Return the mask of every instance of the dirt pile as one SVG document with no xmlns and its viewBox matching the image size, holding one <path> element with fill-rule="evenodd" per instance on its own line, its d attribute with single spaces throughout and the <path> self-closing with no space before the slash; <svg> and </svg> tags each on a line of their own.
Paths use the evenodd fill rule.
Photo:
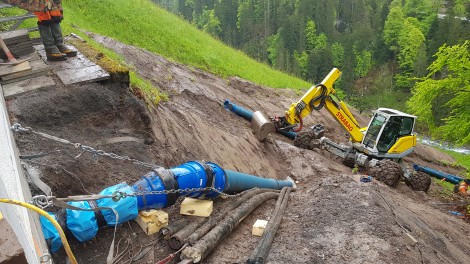
<svg viewBox="0 0 470 264">
<path fill-rule="evenodd" d="M 465 254 L 470 249 L 466 240 L 468 225 L 441 209 L 430 206 L 432 202 L 426 194 L 413 192 L 401 182 L 395 190 L 378 182 L 360 183 L 350 169 L 322 150 L 307 150 L 294 147 L 291 141 L 279 135 L 272 135 L 260 143 L 252 133 L 249 123 L 224 109 L 222 103 L 227 99 L 251 110 L 262 110 L 270 115 L 281 114 L 300 96 L 291 90 L 264 88 L 238 78 L 222 79 L 210 74 L 168 61 L 152 53 L 96 35 L 94 39 L 121 55 L 141 75 L 169 94 L 170 101 L 149 107 L 135 97 L 122 85 L 113 83 L 89 84 L 73 87 L 56 87 L 50 90 L 22 96 L 9 102 L 9 109 L 13 119 L 36 130 L 135 159 L 170 167 L 192 160 L 203 160 L 215 162 L 224 168 L 269 178 L 284 179 L 289 175 L 296 181 L 298 190 L 291 195 L 286 213 L 274 241 L 268 259 L 269 263 L 459 263 L 470 262 L 470 258 Z M 110 185 L 125 181 L 132 184 L 150 169 L 129 162 L 82 154 L 77 149 L 28 134 L 16 137 L 22 155 L 61 150 L 43 158 L 28 162 L 41 172 L 43 179 L 58 197 L 75 194 L 95 193 Z M 257 219 L 269 219 L 275 203 L 272 199 L 245 219 L 233 233 L 223 241 L 204 263 L 242 263 L 247 259 L 259 238 L 251 236 L 251 227 Z M 80 263 L 103 263 L 112 238 L 113 229 L 99 230 L 97 238 L 82 244 L 74 242 L 72 247 Z M 137 252 L 140 246 L 148 244 L 155 236 L 146 237 L 133 221 L 118 228 L 117 241 L 122 241 L 121 250 L 126 241 L 133 241 L 127 255 Z M 305 118 L 304 123 L 310 125 L 321 123 L 325 125 L 327 137 L 346 144 L 349 137 L 325 110 Z M 132 263 L 155 263 L 171 252 L 165 244 L 160 243 L 142 259 Z M 437 167 L 442 158 L 427 148 L 427 154 L 418 154 L 409 158 L 408 162 L 421 161 L 426 157 L 426 163 Z M 177 218 L 177 207 L 168 208 L 171 222 Z M 367 124 L 368 117 L 358 116 L 360 124 Z M 55 256 L 57 263 L 64 263 L 61 254 Z M 417 245 L 408 239 L 406 233 L 417 239 Z M 223 206 L 221 201 L 217 201 L 216 206 Z"/>
</svg>

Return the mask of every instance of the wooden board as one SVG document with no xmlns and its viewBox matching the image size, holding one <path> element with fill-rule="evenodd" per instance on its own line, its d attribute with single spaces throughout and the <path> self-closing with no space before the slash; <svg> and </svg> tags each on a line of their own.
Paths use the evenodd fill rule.
<svg viewBox="0 0 470 264">
<path fill-rule="evenodd" d="M 108 79 L 111 77 L 107 72 L 84 56 L 79 51 L 76 57 L 70 57 L 65 61 L 48 61 L 46 57 L 45 51 L 43 45 L 35 45 L 34 48 L 40 56 L 47 64 L 65 85 L 78 84 L 78 83 L 95 82 Z"/>
<path fill-rule="evenodd" d="M 29 62 L 30 61 L 26 61 L 16 65 L 0 65 L 0 77 L 2 77 L 18 73 L 31 70 L 31 66 Z"/>
<path fill-rule="evenodd" d="M 92 66 L 77 68 L 58 70 L 54 70 L 55 74 L 60 78 L 64 85 L 68 85 L 75 84 L 90 82 L 95 82 L 108 79 L 110 78 L 109 74 L 97 65 Z"/>
<path fill-rule="evenodd" d="M 41 76 L 39 77 L 33 78 L 12 83 L 4 85 L 3 86 L 4 98 L 8 99 L 27 93 L 39 89 L 43 89 L 55 86 L 55 82 L 52 78 L 45 76 Z"/>
<path fill-rule="evenodd" d="M 6 84 L 18 81 L 36 77 L 43 75 L 44 75 L 49 71 L 49 67 L 39 58 L 35 52 L 27 55 L 31 57 L 30 63 L 31 67 L 31 71 L 20 72 L 12 74 L 2 77 L 1 78 L 0 84 Z"/>
</svg>

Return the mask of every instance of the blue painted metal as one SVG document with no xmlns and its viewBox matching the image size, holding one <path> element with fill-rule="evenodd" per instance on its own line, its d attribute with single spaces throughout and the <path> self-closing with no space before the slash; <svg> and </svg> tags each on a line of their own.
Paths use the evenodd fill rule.
<svg viewBox="0 0 470 264">
<path fill-rule="evenodd" d="M 213 198 L 219 196 L 219 192 L 230 193 L 236 193 L 255 188 L 281 189 L 286 186 L 292 187 L 293 183 L 289 181 L 276 180 L 263 178 L 251 175 L 223 169 L 217 164 L 209 162 L 204 163 L 195 161 L 190 161 L 163 172 L 174 177 L 172 180 L 176 181 L 179 189 L 213 187 L 220 192 L 207 191 L 179 192 L 177 196 L 202 197 Z M 117 224 L 134 219 L 140 210 L 153 208 L 154 209 L 164 208 L 172 205 L 169 201 L 167 194 L 149 194 L 145 195 L 129 196 L 114 202 L 111 198 L 104 198 L 96 201 L 97 205 L 101 207 L 112 207 L 119 216 Z M 93 238 L 99 228 L 93 212 L 81 211 L 75 211 L 66 209 L 67 227 L 73 232 L 74 236 L 82 242 Z M 105 195 L 110 195 L 118 191 L 130 194 L 155 191 L 165 191 L 165 186 L 162 177 L 158 174 L 159 170 L 150 172 L 144 176 L 131 187 L 125 183 L 121 183 L 104 189 L 100 194 Z M 52 229 L 50 222 L 45 218 L 41 220 L 42 227 L 45 233 L 46 239 L 51 239 L 53 250 L 57 250 L 60 246 L 60 238 L 57 232 L 45 232 Z M 107 225 L 115 225 L 117 220 L 112 210 L 101 210 L 101 213 L 105 218 Z M 76 202 L 70 204 L 78 207 L 90 209 L 91 207 L 88 202 Z M 208 177 L 209 172 L 213 177 Z"/>
<path fill-rule="evenodd" d="M 151 171 L 145 175 L 138 181 L 132 186 L 135 192 L 138 193 L 142 192 L 161 191 L 165 190 L 162 180 L 155 171 Z M 158 208 L 163 208 L 167 207 L 167 194 L 151 194 L 143 196 L 137 196 L 137 202 L 139 210 L 145 209 Z"/>
<path fill-rule="evenodd" d="M 231 111 L 249 121 L 251 121 L 253 114 L 253 112 L 247 109 L 237 105 L 227 100 L 224 101 L 224 106 L 226 109 Z M 278 133 L 283 135 L 290 139 L 294 140 L 296 138 L 297 134 L 296 132 L 279 130 Z"/>
<path fill-rule="evenodd" d="M 253 115 L 253 111 L 251 111 L 247 109 L 230 102 L 231 101 L 227 100 L 224 103 L 224 107 L 229 110 L 242 117 L 249 121 L 251 121 Z"/>
<path fill-rule="evenodd" d="M 294 140 L 296 138 L 297 134 L 296 132 L 290 131 L 278 130 L 277 132 L 292 140 Z"/>
<path fill-rule="evenodd" d="M 238 172 L 228 170 L 224 170 L 227 176 L 227 185 L 224 192 L 231 193 L 237 193 L 249 189 L 257 187 L 260 188 L 276 189 L 279 190 L 285 187 L 293 187 L 293 183 L 291 181 L 270 179 L 262 178 L 255 176 Z"/>
<path fill-rule="evenodd" d="M 413 167 L 416 171 L 421 171 L 426 173 L 432 176 L 440 179 L 444 179 L 454 184 L 458 184 L 460 182 L 464 180 L 464 179 L 460 177 L 455 175 L 449 174 L 436 170 L 432 169 L 428 167 L 420 166 L 416 164 L 414 164 Z"/>
</svg>

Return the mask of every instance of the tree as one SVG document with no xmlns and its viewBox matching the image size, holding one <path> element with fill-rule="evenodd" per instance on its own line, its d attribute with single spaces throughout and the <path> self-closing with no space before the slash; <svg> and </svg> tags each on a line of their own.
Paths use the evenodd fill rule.
<svg viewBox="0 0 470 264">
<path fill-rule="evenodd" d="M 409 101 L 408 105 L 412 112 L 418 115 L 422 121 L 426 123 L 434 136 L 462 145 L 470 143 L 470 109 L 469 105 L 470 99 L 470 50 L 469 52 L 470 41 L 466 40 L 462 45 L 457 45 L 451 46 L 443 45 L 435 55 L 436 59 L 429 67 L 429 74 L 424 78 L 416 83 L 412 91 L 413 95 Z M 440 108 L 444 109 L 448 116 L 442 116 L 436 111 Z M 439 107 L 432 106 L 440 103 Z M 444 97 L 447 102 L 442 102 Z"/>
<path fill-rule="evenodd" d="M 385 23 L 384 30 L 384 38 L 386 45 L 388 45 L 392 51 L 398 51 L 398 40 L 404 26 L 404 15 L 401 6 L 397 5 L 397 6 L 392 7 Z"/>
</svg>

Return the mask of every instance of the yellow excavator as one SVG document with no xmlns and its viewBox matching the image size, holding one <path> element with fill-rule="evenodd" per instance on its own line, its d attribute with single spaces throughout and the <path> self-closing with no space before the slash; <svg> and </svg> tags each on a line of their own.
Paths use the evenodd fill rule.
<svg viewBox="0 0 470 264">
<path fill-rule="evenodd" d="M 253 129 L 259 140 L 263 140 L 270 132 L 297 132 L 294 144 L 300 146 L 315 146 L 320 147 L 342 158 L 345 165 L 366 167 L 372 173 L 376 170 L 376 176 L 383 179 L 388 185 L 395 186 L 399 183 L 401 176 L 405 176 L 405 180 L 412 189 L 425 191 L 429 190 L 430 178 L 424 174 L 411 173 L 412 170 L 406 170 L 399 164 L 403 157 L 412 153 L 416 145 L 417 138 L 413 131 L 416 117 L 397 110 L 386 108 L 380 108 L 375 111 L 367 127 L 361 127 L 344 102 L 334 98 L 336 92 L 332 85 L 340 77 L 341 73 L 337 68 L 333 68 L 320 84 L 311 87 L 299 101 L 292 104 L 284 116 L 278 116 L 270 118 L 258 111 L 253 114 L 252 121 Z M 324 136 L 324 129 L 322 125 L 316 125 L 303 132 L 299 131 L 303 128 L 303 118 L 309 115 L 313 110 L 317 110 L 326 109 L 332 116 L 350 135 L 351 145 L 345 145 L 336 143 Z M 317 141 L 313 145 L 312 141 Z"/>
</svg>

